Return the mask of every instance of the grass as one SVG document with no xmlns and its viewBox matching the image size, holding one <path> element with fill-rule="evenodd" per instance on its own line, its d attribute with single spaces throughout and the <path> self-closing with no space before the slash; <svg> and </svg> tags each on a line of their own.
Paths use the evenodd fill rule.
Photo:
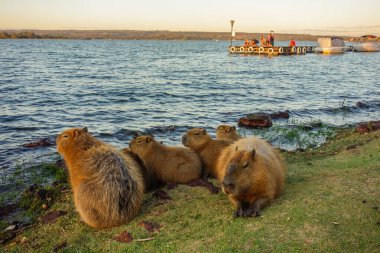
<svg viewBox="0 0 380 253">
<path fill-rule="evenodd" d="M 247 252 L 380 252 L 380 226 L 376 223 L 380 221 L 380 131 L 364 135 L 355 134 L 350 130 L 343 130 L 322 147 L 301 152 L 284 153 L 288 166 L 286 192 L 269 207 L 265 209 L 260 218 L 232 218 L 233 208 L 223 193 L 211 195 L 205 188 L 182 186 L 167 191 L 173 200 L 165 202 L 155 199 L 151 193 L 147 194 L 140 214 L 129 224 L 106 230 L 94 230 L 81 223 L 73 205 L 71 192 L 62 193 L 60 199 L 48 210 L 63 210 L 69 213 L 59 218 L 54 224 L 46 225 L 39 223 L 18 235 L 13 241 L 2 247 L 0 251 L 15 252 L 51 252 L 57 244 L 67 242 L 64 252 Z M 162 226 L 158 232 L 148 232 L 136 224 L 143 220 L 152 221 Z M 122 243 L 112 239 L 124 231 L 130 232 L 135 240 L 130 243 Z M 153 238 L 152 240 L 140 242 L 136 239 Z"/>
</svg>

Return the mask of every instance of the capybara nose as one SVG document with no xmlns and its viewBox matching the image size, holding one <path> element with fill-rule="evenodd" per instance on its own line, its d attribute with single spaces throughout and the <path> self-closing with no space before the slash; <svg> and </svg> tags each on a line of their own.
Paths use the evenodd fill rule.
<svg viewBox="0 0 380 253">
<path fill-rule="evenodd" d="M 222 182 L 222 186 L 227 189 L 232 189 L 236 186 L 228 180 L 225 180 Z"/>
<path fill-rule="evenodd" d="M 228 181 L 224 180 L 222 183 L 222 189 L 225 194 L 228 195 L 230 194 L 235 186 L 234 184 Z"/>
</svg>

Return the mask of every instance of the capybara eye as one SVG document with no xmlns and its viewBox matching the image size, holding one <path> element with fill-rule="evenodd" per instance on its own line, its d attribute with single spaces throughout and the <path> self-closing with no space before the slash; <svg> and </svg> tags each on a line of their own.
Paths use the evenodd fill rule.
<svg viewBox="0 0 380 253">
<path fill-rule="evenodd" d="M 193 134 L 195 135 L 199 135 L 199 133 L 197 132 L 195 133 Z"/>
<path fill-rule="evenodd" d="M 248 162 L 246 162 L 243 166 L 244 169 L 248 167 Z"/>
<path fill-rule="evenodd" d="M 65 134 L 61 137 L 65 139 L 69 137 L 69 135 L 67 134 Z"/>
<path fill-rule="evenodd" d="M 141 143 L 141 139 L 139 139 L 138 138 L 137 143 Z"/>
</svg>

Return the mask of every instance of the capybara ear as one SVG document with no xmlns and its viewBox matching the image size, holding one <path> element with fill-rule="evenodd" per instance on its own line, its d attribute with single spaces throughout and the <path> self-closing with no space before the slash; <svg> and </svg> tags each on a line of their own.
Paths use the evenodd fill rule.
<svg viewBox="0 0 380 253">
<path fill-rule="evenodd" d="M 236 126 L 232 126 L 232 127 L 236 132 Z"/>
<path fill-rule="evenodd" d="M 206 133 L 206 129 L 202 128 L 201 131 L 201 133 L 205 135 Z"/>
<path fill-rule="evenodd" d="M 73 132 L 73 136 L 74 138 L 80 135 L 80 129 L 75 129 Z"/>
<path fill-rule="evenodd" d="M 145 143 L 150 143 L 152 141 L 153 137 L 151 136 L 147 136 L 145 140 L 147 142 Z"/>
<path fill-rule="evenodd" d="M 82 130 L 87 133 L 88 132 L 88 128 L 86 127 L 85 126 Z"/>
<path fill-rule="evenodd" d="M 254 159 L 256 152 L 254 148 L 250 153 L 251 158 Z"/>
<path fill-rule="evenodd" d="M 238 151 L 238 145 L 236 145 L 235 151 Z"/>
</svg>

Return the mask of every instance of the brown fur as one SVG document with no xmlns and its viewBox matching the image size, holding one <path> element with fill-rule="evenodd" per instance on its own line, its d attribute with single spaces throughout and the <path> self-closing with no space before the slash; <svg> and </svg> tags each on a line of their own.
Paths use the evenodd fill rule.
<svg viewBox="0 0 380 253">
<path fill-rule="evenodd" d="M 132 152 L 138 155 L 141 159 L 146 167 L 154 172 L 158 180 L 166 183 L 170 182 L 179 183 L 187 183 L 200 177 L 202 167 L 201 166 L 201 162 L 197 154 L 188 148 L 178 147 L 170 147 L 162 144 L 149 135 L 145 135 L 137 137 L 130 142 L 129 146 Z"/>
<path fill-rule="evenodd" d="M 88 225 L 94 228 L 107 228 L 117 226 L 130 221 L 139 211 L 143 198 L 144 187 L 138 163 L 133 160 L 130 155 L 125 155 L 121 152 L 110 146 L 99 141 L 87 132 L 87 128 L 82 129 L 74 128 L 62 132 L 57 138 L 57 147 L 58 151 L 63 157 L 68 167 L 70 180 L 74 196 L 74 200 L 76 208 L 84 222 Z"/>
<path fill-rule="evenodd" d="M 128 148 L 125 148 L 121 151 L 125 154 L 131 156 L 139 165 L 140 170 L 141 168 L 141 173 L 144 181 L 145 191 L 146 192 L 152 191 L 153 190 L 159 187 L 159 184 L 156 178 L 155 173 L 151 170 L 145 167 L 144 163 L 140 158 L 139 156 L 134 153 Z"/>
<path fill-rule="evenodd" d="M 210 175 L 216 178 L 217 174 L 217 162 L 220 155 L 223 149 L 224 149 L 231 144 L 231 141 L 223 140 L 216 140 L 212 139 L 210 135 L 207 134 L 205 129 L 199 128 L 193 128 L 183 135 L 182 140 L 183 145 L 195 151 L 200 157 L 202 161 L 204 170 L 204 176 Z"/>
<path fill-rule="evenodd" d="M 264 140 L 254 137 L 242 138 L 223 151 L 218 162 L 218 179 L 222 182 L 223 190 L 228 196 L 232 203 L 237 207 L 236 216 L 256 216 L 260 215 L 260 210 L 272 202 L 274 198 L 280 195 L 284 188 L 286 170 L 285 165 L 279 153 L 269 144 Z"/>
<path fill-rule="evenodd" d="M 216 139 L 223 139 L 231 141 L 236 141 L 241 138 L 239 134 L 237 133 L 236 128 L 235 126 L 225 125 L 219 125 L 216 130 Z"/>
</svg>

